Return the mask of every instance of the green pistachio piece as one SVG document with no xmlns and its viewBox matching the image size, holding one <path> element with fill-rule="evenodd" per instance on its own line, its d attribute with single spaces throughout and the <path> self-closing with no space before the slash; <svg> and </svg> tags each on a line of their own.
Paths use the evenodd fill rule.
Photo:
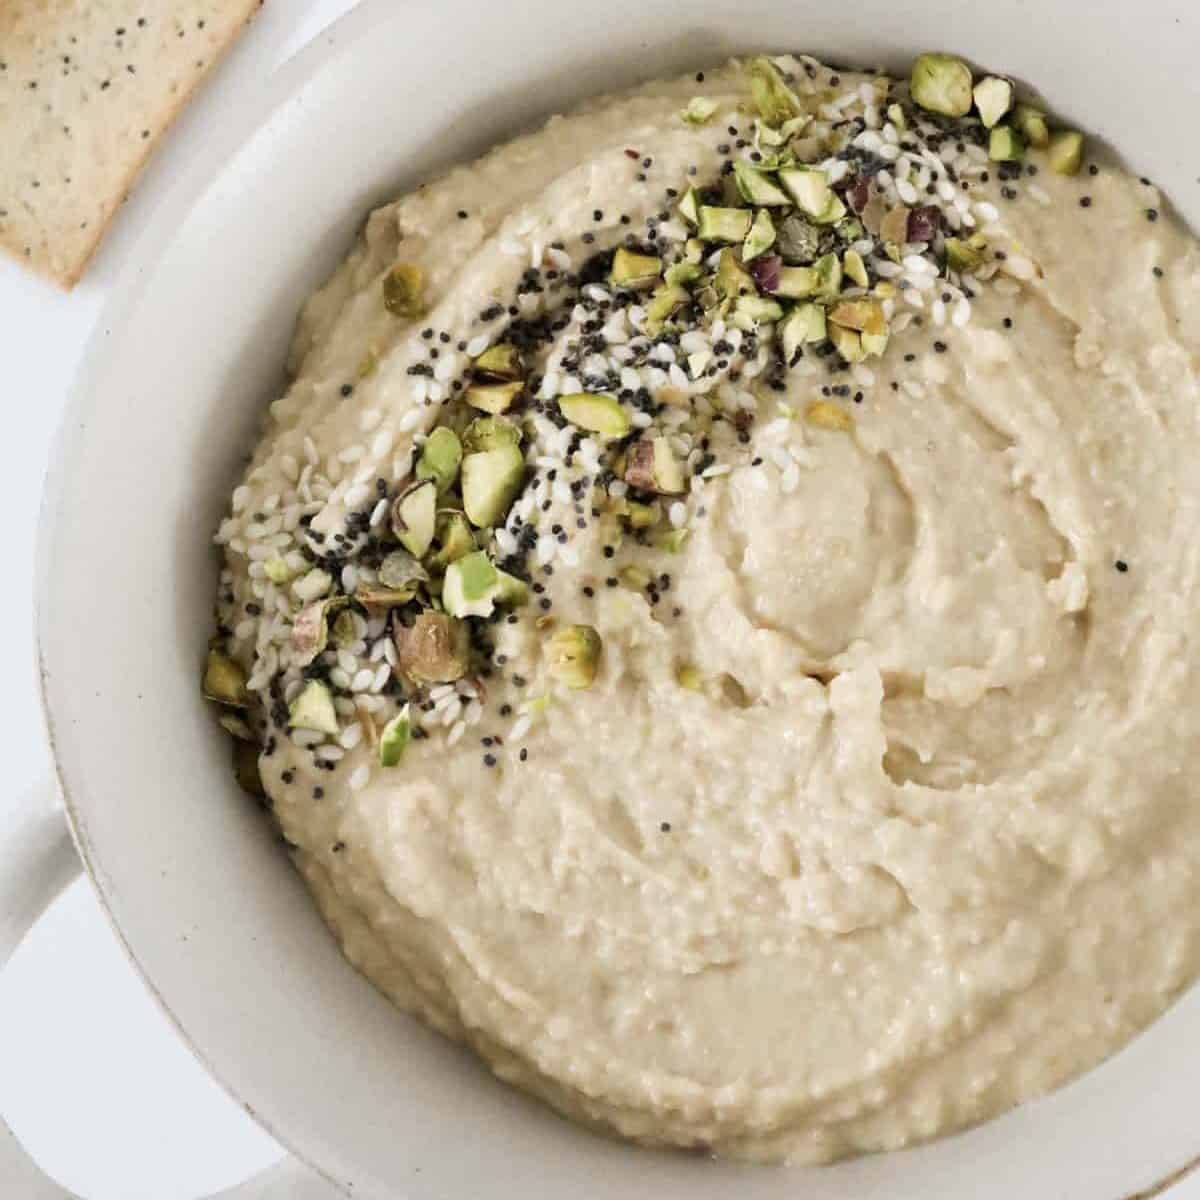
<svg viewBox="0 0 1200 1200">
<path fill-rule="evenodd" d="M 757 211 L 750 231 L 743 245 L 742 256 L 744 262 L 748 262 L 761 255 L 773 245 L 776 236 L 774 226 L 768 209 L 762 208 Z"/>
<path fill-rule="evenodd" d="M 353 613 L 347 608 L 343 608 L 334 618 L 329 625 L 329 635 L 336 647 L 344 650 L 358 640 L 358 634 Z"/>
<path fill-rule="evenodd" d="M 681 117 L 685 123 L 699 126 L 707 123 L 714 116 L 718 109 L 718 102 L 708 97 L 696 96 L 691 98 L 687 105 L 681 112 Z"/>
<path fill-rule="evenodd" d="M 478 551 L 460 558 L 446 568 L 442 591 L 442 602 L 446 612 L 453 617 L 463 618 L 469 616 L 487 617 L 491 615 L 500 589 L 499 574 L 495 566 L 484 552 Z"/>
<path fill-rule="evenodd" d="M 784 313 L 783 308 L 777 301 L 763 297 L 753 296 L 743 296 L 738 299 L 735 306 L 735 314 L 744 317 L 754 325 L 782 320 Z"/>
<path fill-rule="evenodd" d="M 1025 144 L 1019 133 L 1011 125 L 996 125 L 991 131 L 989 136 L 988 155 L 991 160 L 999 162 L 1019 162 L 1024 158 Z"/>
<path fill-rule="evenodd" d="M 309 602 L 329 592 L 333 583 L 332 576 L 327 572 L 319 568 L 313 568 L 293 583 L 292 590 L 297 597 L 304 601 Z"/>
<path fill-rule="evenodd" d="M 1050 136 L 1045 113 L 1029 104 L 1018 104 L 1013 112 L 1012 123 L 1029 145 L 1040 148 L 1047 147 Z"/>
<path fill-rule="evenodd" d="M 700 691 L 703 686 L 703 677 L 701 673 L 696 667 L 689 664 L 683 664 L 676 669 L 676 681 L 681 688 L 693 691 Z"/>
<path fill-rule="evenodd" d="M 806 216 L 819 223 L 827 223 L 826 216 L 836 198 L 830 185 L 828 176 L 823 170 L 799 166 L 779 171 L 779 180 L 790 197 Z"/>
<path fill-rule="evenodd" d="M 256 744 L 239 739 L 234 742 L 232 759 L 235 779 L 244 792 L 260 799 L 266 795 L 262 782 L 259 767 L 259 748 Z"/>
<path fill-rule="evenodd" d="M 311 730 L 335 736 L 339 731 L 339 723 L 331 692 L 326 684 L 318 680 L 310 680 L 298 694 L 289 707 L 289 724 L 291 728 Z"/>
<path fill-rule="evenodd" d="M 861 332 L 860 337 L 861 346 L 865 356 L 872 357 L 878 357 L 882 356 L 887 347 L 889 340 L 889 334 L 885 332 L 881 334 L 877 333 Z"/>
<path fill-rule="evenodd" d="M 623 585 L 631 590 L 638 591 L 644 590 L 652 581 L 652 577 L 649 571 L 642 567 L 631 564 L 621 568 L 618 572 L 618 578 Z"/>
<path fill-rule="evenodd" d="M 269 580 L 276 585 L 282 585 L 291 581 L 297 574 L 283 558 L 276 556 L 264 561 L 264 572 Z"/>
<path fill-rule="evenodd" d="M 231 736 L 239 741 L 256 742 L 256 739 L 248 723 L 237 713 L 221 711 L 218 717 L 218 724 Z"/>
<path fill-rule="evenodd" d="M 668 287 L 679 287 L 696 281 L 703 275 L 702 267 L 697 263 L 682 261 L 669 266 L 664 275 L 664 280 Z"/>
<path fill-rule="evenodd" d="M 788 206 L 792 203 L 788 194 L 773 180 L 768 172 L 740 158 L 734 162 L 734 179 L 741 197 L 748 204 L 758 206 Z"/>
<path fill-rule="evenodd" d="M 595 629 L 586 625 L 573 625 L 562 629 L 553 634 L 544 645 L 544 656 L 550 675 L 571 689 L 578 690 L 588 688 L 595 680 L 602 651 L 602 641 Z"/>
<path fill-rule="evenodd" d="M 442 571 L 453 562 L 477 549 L 469 521 L 463 513 L 456 510 L 444 510 L 437 515 L 434 543 L 436 548 L 427 560 L 431 568 L 436 571 Z"/>
<path fill-rule="evenodd" d="M 682 494 L 686 490 L 687 484 L 683 468 L 675 455 L 668 439 L 664 437 L 638 439 L 629 449 L 624 474 L 625 481 L 633 487 L 643 491 L 666 495 Z"/>
<path fill-rule="evenodd" d="M 699 213 L 700 203 L 698 190 L 694 186 L 688 188 L 677 206 L 679 212 L 691 226 L 696 226 L 699 222 Z"/>
<path fill-rule="evenodd" d="M 415 470 L 418 479 L 432 479 L 436 484 L 439 492 L 445 492 L 452 486 L 457 478 L 462 458 L 462 448 L 458 437 L 453 430 L 445 425 L 433 430 L 422 446 Z"/>
<path fill-rule="evenodd" d="M 673 315 L 688 303 L 691 298 L 687 290 L 677 284 L 664 284 L 655 291 L 646 306 L 644 325 L 644 332 L 652 336 L 660 332 Z"/>
<path fill-rule="evenodd" d="M 681 528 L 673 528 L 664 533 L 657 541 L 658 548 L 668 553 L 676 554 L 680 552 L 690 533 L 690 530 Z"/>
<path fill-rule="evenodd" d="M 791 214 L 779 224 L 777 232 L 777 248 L 785 263 L 794 264 L 810 264 L 818 257 L 821 238 L 821 231 L 817 225 L 796 214 Z"/>
<path fill-rule="evenodd" d="M 417 585 L 401 588 L 389 588 L 379 584 L 358 583 L 353 599 L 372 614 L 385 614 L 392 609 L 402 607 L 414 599 L 417 593 Z"/>
<path fill-rule="evenodd" d="M 524 390 L 525 384 L 521 379 L 507 382 L 479 383 L 472 383 L 463 394 L 465 401 L 476 409 L 492 414 L 500 414 L 509 410 Z"/>
<path fill-rule="evenodd" d="M 986 242 L 978 235 L 973 235 L 969 240 L 956 237 L 948 237 L 944 240 L 947 265 L 949 269 L 958 273 L 970 273 L 979 268 L 985 260 Z"/>
<path fill-rule="evenodd" d="M 804 299 L 812 295 L 819 285 L 818 273 L 814 267 L 798 267 L 786 266 L 779 269 L 779 280 L 774 292 L 774 296 L 791 299 Z"/>
<path fill-rule="evenodd" d="M 426 311 L 422 296 L 424 285 L 424 274 L 421 268 L 413 264 L 400 263 L 393 267 L 384 278 L 382 288 L 385 308 L 392 315 L 405 318 L 417 318 Z"/>
<path fill-rule="evenodd" d="M 393 633 L 401 672 L 417 683 L 434 683 L 453 682 L 466 674 L 470 660 L 470 636 L 467 624 L 444 613 L 430 610 L 419 614 L 412 626 L 397 625 Z"/>
<path fill-rule="evenodd" d="M 753 215 L 749 210 L 727 207 L 717 207 L 704 205 L 699 208 L 698 235 L 702 240 L 738 244 L 744 241 L 751 227 Z"/>
<path fill-rule="evenodd" d="M 764 55 L 751 60 L 747 67 L 747 73 L 755 106 L 767 126 L 777 127 L 803 114 L 800 100 L 789 87 L 776 66 Z"/>
<path fill-rule="evenodd" d="M 498 415 L 478 418 L 472 421 L 463 432 L 461 442 L 465 453 L 495 449 L 503 445 L 519 445 L 522 437 L 520 428 L 512 421 L 502 416 Z"/>
<path fill-rule="evenodd" d="M 512 343 L 502 342 L 491 346 L 473 360 L 473 366 L 476 373 L 498 380 L 511 381 L 523 378 L 524 370 L 520 352 Z"/>
<path fill-rule="evenodd" d="M 877 335 L 886 333 L 887 325 L 882 304 L 878 300 L 866 299 L 842 300 L 829 310 L 828 320 L 831 324 L 859 332 L 867 332 Z"/>
<path fill-rule="evenodd" d="M 389 588 L 408 588 L 416 584 L 428 582 L 429 574 L 417 559 L 411 554 L 404 551 L 392 551 L 381 561 L 378 571 L 379 582 Z"/>
<path fill-rule="evenodd" d="M 385 726 L 381 733 L 379 743 L 379 762 L 382 767 L 389 768 L 399 764 L 410 742 L 412 730 L 410 706 L 406 704 Z"/>
<path fill-rule="evenodd" d="M 523 485 L 525 464 L 520 448 L 511 444 L 467 455 L 462 462 L 462 486 L 463 506 L 468 519 L 478 528 L 494 526 L 502 522 Z"/>
<path fill-rule="evenodd" d="M 497 570 L 499 581 L 499 590 L 496 596 L 496 604 L 516 607 L 527 603 L 529 596 L 529 589 L 526 582 L 502 570 Z"/>
<path fill-rule="evenodd" d="M 985 127 L 991 130 L 1011 110 L 1014 102 L 1014 88 L 1009 80 L 995 76 L 987 76 L 974 86 L 973 93 L 975 106 Z"/>
<path fill-rule="evenodd" d="M 924 53 L 914 61 L 910 79 L 910 92 L 914 102 L 929 111 L 950 117 L 964 117 L 970 112 L 973 98 L 971 69 L 963 60 L 955 56 L 942 53 Z"/>
<path fill-rule="evenodd" d="M 902 133 L 907 131 L 908 127 L 908 123 L 903 109 L 899 103 L 891 103 L 886 110 L 888 118 L 898 131 Z"/>
<path fill-rule="evenodd" d="M 1072 130 L 1059 130 L 1050 137 L 1047 150 L 1050 168 L 1056 173 L 1064 175 L 1075 175 L 1081 168 L 1083 157 L 1084 141 L 1082 133 Z"/>
<path fill-rule="evenodd" d="M 719 254 L 718 267 L 714 281 L 715 289 L 722 299 L 731 300 L 743 295 L 752 295 L 757 293 L 753 279 L 741 264 L 735 251 L 731 248 L 725 248 Z"/>
<path fill-rule="evenodd" d="M 886 213 L 882 220 L 879 231 L 881 239 L 887 244 L 898 246 L 907 242 L 907 233 L 910 211 L 905 205 L 898 205 Z"/>
<path fill-rule="evenodd" d="M 828 335 L 834 346 L 844 360 L 849 363 L 856 363 L 862 361 L 865 357 L 859 333 L 853 330 L 835 324 L 831 322 L 828 327 Z"/>
<path fill-rule="evenodd" d="M 247 676 L 240 664 L 216 648 L 209 650 L 203 677 L 202 688 L 205 697 L 223 705 L 240 708 L 246 707 L 250 698 L 246 686 Z"/>
<path fill-rule="evenodd" d="M 295 662 L 302 667 L 310 665 L 326 648 L 328 636 L 328 623 L 330 616 L 349 603 L 344 595 L 319 600 L 307 606 L 295 615 L 291 631 L 291 638 Z"/>
<path fill-rule="evenodd" d="M 860 254 L 853 250 L 847 250 L 843 256 L 843 269 L 846 276 L 859 286 L 868 287 L 870 282 L 865 263 Z"/>
<path fill-rule="evenodd" d="M 615 287 L 633 289 L 651 286 L 662 272 L 663 264 L 661 257 L 637 253 L 624 247 L 619 247 L 616 252 L 613 259 L 609 277 L 610 284 Z"/>
<path fill-rule="evenodd" d="M 842 265 L 836 254 L 832 252 L 821 257 L 814 265 L 817 274 L 818 284 L 816 295 L 820 298 L 831 300 L 837 297 L 841 289 L 843 276 Z"/>
<path fill-rule="evenodd" d="M 427 552 L 434 536 L 438 487 L 433 478 L 412 484 L 398 497 L 392 507 L 391 521 L 393 533 L 402 546 L 411 554 L 419 558 Z"/>
<path fill-rule="evenodd" d="M 559 408 L 565 418 L 577 426 L 606 438 L 620 438 L 626 436 L 632 428 L 630 417 L 614 396 L 601 393 L 577 393 L 561 396 L 558 400 Z"/>
<path fill-rule="evenodd" d="M 824 341 L 827 336 L 827 325 L 824 308 L 815 303 L 803 303 L 794 307 L 779 327 L 779 333 L 784 360 L 789 366 L 797 361 L 804 345 Z"/>
</svg>

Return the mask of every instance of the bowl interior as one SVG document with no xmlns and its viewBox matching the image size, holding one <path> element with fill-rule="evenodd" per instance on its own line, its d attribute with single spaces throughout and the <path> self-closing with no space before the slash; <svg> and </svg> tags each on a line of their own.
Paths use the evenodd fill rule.
<svg viewBox="0 0 1200 1200">
<path fill-rule="evenodd" d="M 209 626 L 216 560 L 207 547 L 264 405 L 276 390 L 297 306 L 339 260 L 369 207 L 583 97 L 765 47 L 805 50 L 843 62 L 902 66 L 919 50 L 942 45 L 1039 85 L 1053 109 L 1127 152 L 1135 168 L 1161 182 L 1179 209 L 1200 228 L 1200 195 L 1190 122 L 1200 103 L 1191 49 L 1200 43 L 1200 9 L 1188 1 L 1161 0 L 1136 14 L 1116 0 L 1056 4 L 1054 21 L 1040 19 L 1025 0 L 854 4 L 609 0 L 593 7 L 534 0 L 518 5 L 370 0 L 300 57 L 247 113 L 232 156 L 214 149 L 155 216 L 93 345 L 57 449 L 46 500 L 41 558 L 39 632 L 49 722 L 78 837 L 118 928 L 148 980 L 208 1066 L 274 1133 L 360 1197 L 492 1195 L 780 1198 L 800 1190 L 813 1200 L 960 1200 L 965 1180 L 976 1200 L 1016 1194 L 1113 1197 L 1141 1188 L 1199 1151 L 1191 1051 L 1200 1039 L 1200 995 L 1194 991 L 1129 1048 L 1074 1085 L 967 1134 L 909 1152 L 796 1173 L 741 1168 L 631 1149 L 576 1130 L 491 1080 L 471 1058 L 396 1012 L 345 964 L 261 816 L 232 785 L 225 746 L 195 687 Z"/>
</svg>

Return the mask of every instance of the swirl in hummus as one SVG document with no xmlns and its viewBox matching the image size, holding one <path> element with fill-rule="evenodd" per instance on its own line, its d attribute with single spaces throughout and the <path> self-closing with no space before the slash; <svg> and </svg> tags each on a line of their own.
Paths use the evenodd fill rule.
<svg viewBox="0 0 1200 1200">
<path fill-rule="evenodd" d="M 1200 253 L 1148 181 L 1089 157 L 1079 137 L 948 56 L 924 55 L 909 80 L 831 70 L 807 57 L 760 58 L 590 103 L 373 213 L 346 263 L 305 306 L 282 394 L 217 535 L 225 561 L 206 687 L 238 742 L 240 774 L 264 796 L 346 957 L 401 1007 L 476 1050 L 499 1075 L 577 1119 L 636 1140 L 762 1160 L 816 1161 L 923 1140 L 992 1115 L 1097 1063 L 1162 1011 L 1195 974 L 1200 957 L 1200 782 L 1189 759 L 1200 711 L 1200 664 L 1193 650 L 1200 564 Z"/>
</svg>

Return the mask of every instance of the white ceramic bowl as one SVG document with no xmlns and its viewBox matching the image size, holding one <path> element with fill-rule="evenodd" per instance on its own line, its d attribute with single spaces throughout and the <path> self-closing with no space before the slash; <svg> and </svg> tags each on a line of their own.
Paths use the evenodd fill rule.
<svg viewBox="0 0 1200 1200">
<path fill-rule="evenodd" d="M 343 255 L 367 208 L 583 97 L 761 48 L 802 49 L 838 61 L 903 67 L 922 48 L 945 47 L 1039 85 L 1054 110 L 1120 148 L 1200 228 L 1196 115 L 1200 110 L 1200 7 L 1192 0 L 1048 0 L 799 2 L 791 0 L 608 0 L 588 5 L 542 0 L 513 4 L 375 0 L 362 5 L 280 76 L 269 100 L 182 183 L 145 235 L 93 343 L 55 453 L 41 544 L 38 633 L 49 727 L 73 829 L 88 870 L 137 966 L 210 1071 L 282 1142 L 359 1200 L 501 1197 L 727 1200 L 768 1200 L 801 1194 L 812 1200 L 1006 1200 L 1015 1195 L 1113 1200 L 1155 1183 L 1200 1152 L 1196 1091 L 1200 993 L 1194 990 L 1123 1052 L 1073 1085 L 970 1132 L 910 1151 L 802 1171 L 752 1169 L 636 1149 L 577 1130 L 493 1080 L 476 1061 L 395 1010 L 345 963 L 264 820 L 231 781 L 225 744 L 195 684 L 209 629 L 216 567 L 208 543 L 264 405 L 276 391 L 297 306 Z"/>
</svg>

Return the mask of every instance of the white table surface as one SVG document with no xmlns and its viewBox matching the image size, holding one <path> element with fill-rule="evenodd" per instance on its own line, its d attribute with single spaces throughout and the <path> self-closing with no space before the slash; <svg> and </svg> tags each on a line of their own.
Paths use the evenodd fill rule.
<svg viewBox="0 0 1200 1200">
<path fill-rule="evenodd" d="M 0 1105 L 17 1134 L 48 1171 L 87 1200 L 189 1200 L 237 1182 L 279 1157 L 277 1146 L 209 1079 L 178 1040 L 127 963 L 86 882 L 80 880 L 56 904 L 0 976 Z M 270 0 L 250 31 L 172 133 L 126 207 L 83 283 L 67 295 L 0 260 L 0 384 L 14 450 L 0 475 L 0 506 L 7 534 L 7 568 L 0 615 L 10 634 L 10 659 L 3 702 L 5 758 L 13 796 L 32 786 L 47 768 L 42 728 L 35 695 L 31 587 L 37 513 L 43 473 L 62 403 L 84 344 L 101 310 L 123 255 L 178 168 L 266 74 L 348 8 L 355 0 Z M 1170 1200 L 1200 1200 L 1200 1176 L 1171 1189 Z M 0 797 L 0 837 L 9 798 Z"/>
</svg>

